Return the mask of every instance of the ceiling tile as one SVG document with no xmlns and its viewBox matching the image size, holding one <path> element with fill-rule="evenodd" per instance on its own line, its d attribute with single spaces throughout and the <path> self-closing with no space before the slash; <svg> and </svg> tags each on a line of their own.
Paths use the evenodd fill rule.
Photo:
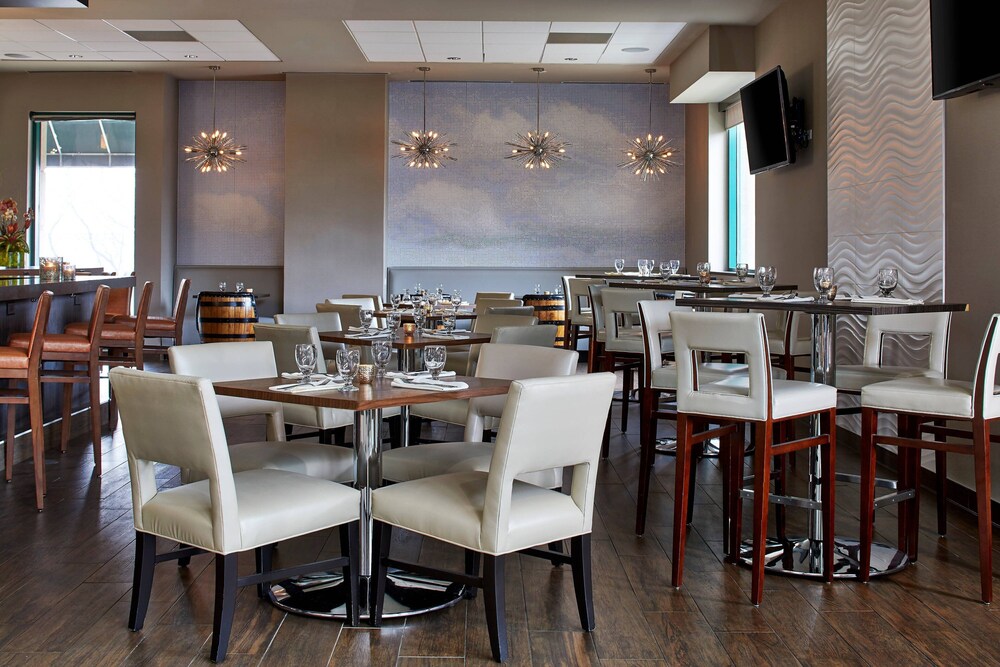
<svg viewBox="0 0 1000 667">
<path fill-rule="evenodd" d="M 121 31 L 131 30 L 140 31 L 167 31 L 178 30 L 181 28 L 171 20 L 114 20 L 106 19 L 104 22 Z"/>
<path fill-rule="evenodd" d="M 31 19 L 0 19 L 0 30 L 38 30 L 42 25 Z"/>
<path fill-rule="evenodd" d="M 421 21 L 417 20 L 414 24 L 418 33 L 432 32 L 461 33 L 474 33 L 481 34 L 483 29 L 482 22 L 478 21 Z"/>
<path fill-rule="evenodd" d="M 26 57 L 21 58 L 8 56 L 6 52 L 0 52 L 0 60 L 9 61 L 13 61 L 22 60 L 26 61 L 33 60 L 37 61 L 40 60 L 52 60 L 48 57 L 39 52 L 27 50 L 18 50 L 13 52 Z"/>
<path fill-rule="evenodd" d="M 246 27 L 238 20 L 175 20 L 174 22 L 183 29 L 193 34 L 196 31 L 227 32 L 236 31 L 234 32 L 246 31 Z"/>
<path fill-rule="evenodd" d="M 258 39 L 249 31 L 239 32 L 207 32 L 191 32 L 189 33 L 203 43 L 217 42 L 234 43 L 260 43 Z"/>
<path fill-rule="evenodd" d="M 626 35 L 667 35 L 674 36 L 687 24 L 676 22 L 640 23 L 636 22 L 622 22 L 619 26 L 615 34 Z"/>
<path fill-rule="evenodd" d="M 202 50 L 208 50 L 207 46 L 198 42 L 173 42 L 151 41 L 149 42 L 141 42 L 142 46 L 162 54 L 171 53 L 193 53 Z"/>
<path fill-rule="evenodd" d="M 428 62 L 450 62 L 451 58 L 457 57 L 463 62 L 483 62 L 483 57 L 481 47 L 445 49 L 442 50 L 425 47 L 424 50 L 425 57 Z"/>
<path fill-rule="evenodd" d="M 547 32 L 543 33 L 483 33 L 483 43 L 486 45 L 509 46 L 516 45 L 544 46 L 548 36 Z"/>
<path fill-rule="evenodd" d="M 266 46 L 260 44 L 221 43 L 223 44 L 205 45 L 220 56 L 227 57 L 237 54 L 243 56 L 255 54 L 262 56 L 273 56 L 273 54 Z"/>
<path fill-rule="evenodd" d="M 552 22 L 550 32 L 559 33 L 614 33 L 619 24 L 616 22 Z"/>
<path fill-rule="evenodd" d="M 659 54 L 659 51 L 650 51 L 639 53 L 625 53 L 617 49 L 608 48 L 598 61 L 599 64 L 624 64 L 647 65 L 654 63 Z"/>
<path fill-rule="evenodd" d="M 606 46 L 602 44 L 547 44 L 545 48 L 541 59 L 542 63 L 583 64 L 597 64 Z M 573 61 L 567 61 L 566 58 L 577 58 Z"/>
<path fill-rule="evenodd" d="M 364 54 L 369 61 L 376 62 L 425 62 L 423 52 L 417 47 L 382 45 L 374 45 L 369 48 L 364 48 Z"/>
<path fill-rule="evenodd" d="M 353 33 L 364 32 L 414 32 L 415 30 L 412 21 L 390 21 L 368 20 L 350 20 L 344 22 Z"/>
<path fill-rule="evenodd" d="M 483 48 L 485 53 L 484 62 L 491 63 L 536 63 L 540 62 L 544 47 L 543 45 L 533 46 L 519 46 L 487 45 Z"/>
<path fill-rule="evenodd" d="M 419 37 L 420 43 L 426 47 L 427 45 L 448 46 L 453 45 L 457 46 L 482 45 L 483 41 L 483 37 L 481 33 L 419 33 Z"/>
<path fill-rule="evenodd" d="M 36 29 L 30 30 L 0 29 L 0 38 L 7 40 L 13 40 L 23 42 L 27 41 L 46 42 L 60 42 L 73 41 L 65 36 L 55 31 L 47 29 L 36 23 Z"/>
<path fill-rule="evenodd" d="M 79 49 L 74 51 L 47 51 L 42 53 L 55 61 L 102 61 L 109 60 L 109 58 L 99 53 L 83 49 Z"/>
<path fill-rule="evenodd" d="M 131 52 L 149 50 L 144 48 L 141 43 L 134 41 L 128 42 L 80 42 L 78 43 L 94 51 L 106 53 L 109 52 Z"/>
<path fill-rule="evenodd" d="M 111 61 L 125 62 L 148 61 L 162 61 L 166 60 L 163 56 L 148 50 L 144 51 L 135 51 L 125 52 L 117 51 L 104 53 Z"/>
<path fill-rule="evenodd" d="M 483 33 L 548 33 L 551 23 L 546 21 L 533 22 L 525 21 L 483 21 Z"/>
<path fill-rule="evenodd" d="M 366 33 L 358 33 L 355 37 L 356 41 L 361 45 L 395 45 L 420 47 L 416 32 L 407 33 L 397 32 L 368 32 Z"/>
<path fill-rule="evenodd" d="M 280 58 L 268 51 L 267 53 L 253 52 L 234 52 L 225 55 L 223 59 L 228 62 L 257 62 L 280 61 Z"/>
</svg>

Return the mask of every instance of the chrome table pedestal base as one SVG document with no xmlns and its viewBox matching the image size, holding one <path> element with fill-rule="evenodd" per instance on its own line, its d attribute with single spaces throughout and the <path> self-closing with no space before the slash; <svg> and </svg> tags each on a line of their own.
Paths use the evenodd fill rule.
<svg viewBox="0 0 1000 667">
<path fill-rule="evenodd" d="M 346 620 L 346 589 L 340 572 L 314 574 L 273 584 L 270 589 L 270 599 L 275 606 L 290 613 L 323 619 Z M 388 618 L 404 617 L 441 609 L 455 605 L 463 598 L 465 587 L 459 584 L 421 576 L 390 568 L 387 578 L 383 617 Z M 362 618 L 368 619 L 367 600 L 368 578 L 362 578 L 360 587 Z"/>
<path fill-rule="evenodd" d="M 822 546 L 820 542 L 802 538 L 783 541 L 769 538 L 765 550 L 765 567 L 767 573 L 806 578 L 823 579 Z M 837 537 L 835 544 L 834 567 L 834 579 L 857 578 L 860 547 L 859 541 Z M 891 574 L 902 570 L 910 563 L 906 554 L 888 545 L 873 543 L 870 576 L 875 577 Z M 743 541 L 740 550 L 740 564 L 750 567 L 752 552 L 752 541 Z"/>
</svg>

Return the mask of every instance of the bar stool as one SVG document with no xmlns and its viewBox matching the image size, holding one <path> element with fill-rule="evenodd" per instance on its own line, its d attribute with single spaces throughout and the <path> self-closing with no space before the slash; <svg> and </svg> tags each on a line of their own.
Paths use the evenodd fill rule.
<svg viewBox="0 0 1000 667">
<path fill-rule="evenodd" d="M 1000 400 L 995 387 L 1000 340 L 997 331 L 1000 315 L 993 314 L 986 330 L 973 382 L 924 377 L 912 377 L 870 384 L 861 389 L 862 421 L 861 548 L 858 579 L 869 580 L 875 503 L 875 446 L 880 444 L 899 447 L 900 486 L 906 487 L 898 494 L 879 499 L 879 504 L 900 501 L 899 523 L 900 548 L 908 553 L 911 560 L 916 560 L 918 528 L 920 451 L 924 449 L 973 456 L 975 472 L 982 602 L 988 603 L 992 601 L 991 444 L 991 426 L 1000 416 Z M 900 437 L 877 435 L 878 416 L 882 413 L 894 413 L 900 421 Z M 921 440 L 921 431 L 936 435 L 972 439 L 972 444 Z M 919 426 L 929 420 L 963 421 L 969 424 L 970 431 L 940 426 Z"/>
<path fill-rule="evenodd" d="M 147 315 L 144 336 L 147 339 L 153 338 L 162 340 L 169 339 L 172 345 L 183 345 L 183 330 L 184 322 L 191 283 L 190 279 L 185 278 L 180 281 L 172 314 L 168 316 L 161 316 Z M 137 318 L 133 316 L 123 315 L 115 315 L 111 321 L 115 323 L 130 324 L 135 325 Z M 146 351 L 159 353 L 165 355 L 169 345 L 161 345 L 145 347 Z"/>
<path fill-rule="evenodd" d="M 591 339 L 594 327 L 594 317 L 590 301 L 589 290 L 590 285 L 604 285 L 604 281 L 600 279 L 579 278 L 571 276 L 563 276 L 562 280 L 566 299 L 566 318 L 567 322 L 566 347 L 572 349 L 578 349 L 578 344 L 582 328 L 587 329 L 584 338 Z"/>
<path fill-rule="evenodd" d="M 72 393 L 74 384 L 88 384 L 89 392 L 91 427 L 94 463 L 98 476 L 102 475 L 100 397 L 99 383 L 100 379 L 99 344 L 111 290 L 107 285 L 100 285 L 96 291 L 89 326 L 85 335 L 69 333 L 58 334 L 44 333 L 41 359 L 40 382 L 63 384 L 62 415 L 60 439 L 60 451 L 65 453 L 70 439 L 72 419 Z M 12 336 L 10 342 L 11 347 L 27 350 L 31 343 L 31 335 L 21 333 Z M 43 368 L 46 363 L 55 364 L 55 367 Z"/>
<path fill-rule="evenodd" d="M 672 577 L 673 585 L 679 587 L 682 579 L 692 447 L 717 434 L 724 434 L 722 462 L 729 512 L 729 562 L 738 558 L 742 520 L 742 477 L 744 442 L 733 425 L 746 422 L 755 426 L 756 445 L 754 456 L 752 576 L 751 601 L 756 606 L 762 602 L 772 458 L 794 451 L 820 446 L 824 479 L 822 486 L 822 513 L 823 535 L 832 537 L 834 522 L 834 487 L 832 480 L 835 458 L 836 389 L 816 383 L 772 379 L 764 320 L 760 313 L 674 312 L 670 314 L 678 369 L 678 428 L 677 467 L 675 477 Z M 721 381 L 700 383 L 696 355 L 701 352 L 745 354 L 748 364 L 748 375 L 731 377 Z M 821 435 L 776 443 L 774 433 L 777 424 L 818 414 L 821 422 Z M 826 538 L 823 542 L 824 571 L 827 583 L 833 580 L 834 540 Z M 727 427 L 695 433 L 695 426 L 721 423 Z"/>
<path fill-rule="evenodd" d="M 42 400 L 39 372 L 43 338 L 48 321 L 53 293 L 47 290 L 42 292 L 38 299 L 34 321 L 27 349 L 7 346 L 0 348 L 0 377 L 9 381 L 10 387 L 0 390 L 0 404 L 7 404 L 7 428 L 5 448 L 5 476 L 8 483 L 12 481 L 12 472 L 14 460 L 15 422 L 15 405 L 28 405 L 31 431 L 36 503 L 38 511 L 44 510 L 44 496 L 46 492 Z M 25 388 L 15 386 L 21 381 L 25 381 Z"/>
</svg>

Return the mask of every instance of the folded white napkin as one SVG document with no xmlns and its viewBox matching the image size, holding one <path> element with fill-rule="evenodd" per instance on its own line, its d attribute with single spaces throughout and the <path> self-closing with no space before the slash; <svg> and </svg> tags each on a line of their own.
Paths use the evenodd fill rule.
<svg viewBox="0 0 1000 667">
<path fill-rule="evenodd" d="M 401 378 L 405 379 L 410 378 L 430 377 L 430 371 L 416 371 L 410 372 L 390 371 L 386 373 L 386 377 L 393 378 Z M 452 377 L 456 376 L 456 372 L 443 370 L 439 373 L 439 377 Z"/>
<path fill-rule="evenodd" d="M 468 388 L 468 384 L 461 382 L 448 382 L 436 381 L 429 378 L 425 379 L 417 379 L 405 380 L 401 378 L 397 378 L 392 381 L 391 386 L 401 388 L 425 390 L 436 391 L 456 391 Z"/>
<path fill-rule="evenodd" d="M 885 297 L 872 295 L 873 296 L 855 296 L 851 298 L 852 303 L 896 304 L 918 305 L 925 303 L 920 299 L 913 299 L 889 297 Z"/>
</svg>

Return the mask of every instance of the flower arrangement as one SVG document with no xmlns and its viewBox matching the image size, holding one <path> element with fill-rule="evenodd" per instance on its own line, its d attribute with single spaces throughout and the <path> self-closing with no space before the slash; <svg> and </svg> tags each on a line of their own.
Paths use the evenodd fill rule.
<svg viewBox="0 0 1000 667">
<path fill-rule="evenodd" d="M 9 197 L 8 199 L 0 200 L 0 259 L 3 259 L 6 266 L 18 266 L 23 259 L 23 254 L 28 252 L 27 232 L 33 221 L 33 209 L 29 208 L 23 215 L 23 226 L 19 224 L 17 202 Z M 19 261 L 11 262 L 12 257 Z"/>
</svg>

